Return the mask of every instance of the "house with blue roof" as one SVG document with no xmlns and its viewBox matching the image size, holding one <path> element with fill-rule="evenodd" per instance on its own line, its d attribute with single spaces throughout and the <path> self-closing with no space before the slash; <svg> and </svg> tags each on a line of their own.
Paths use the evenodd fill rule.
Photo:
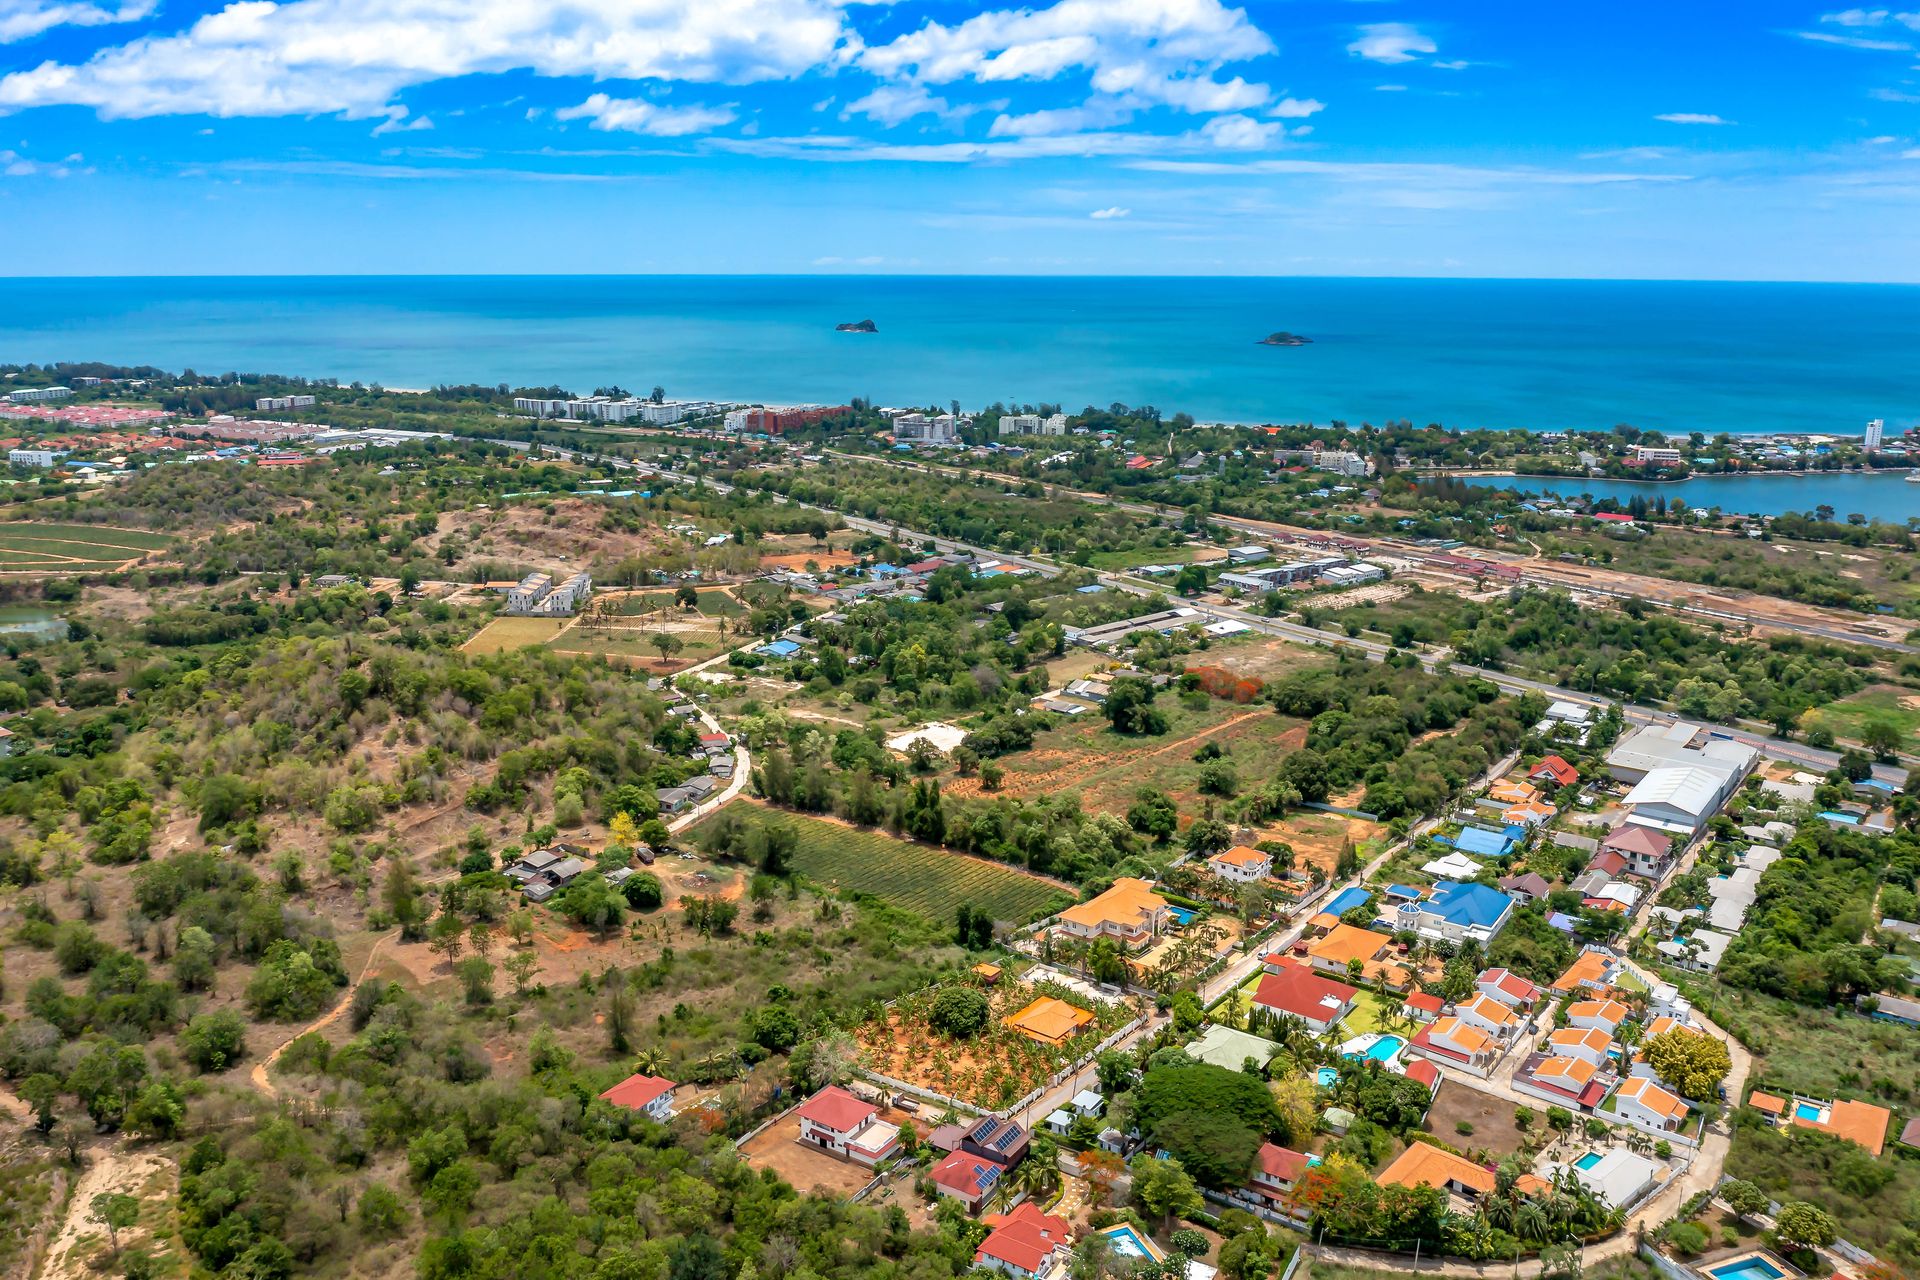
<svg viewBox="0 0 1920 1280">
<path fill-rule="evenodd" d="M 1514 838 L 1510 833 L 1493 831 L 1485 828 L 1469 826 L 1462 829 L 1460 833 L 1450 839 L 1444 836 L 1438 838 L 1461 852 L 1472 856 L 1485 858 L 1505 856 L 1513 848 Z"/>
<path fill-rule="evenodd" d="M 769 642 L 758 647 L 755 652 L 763 656 L 774 658 L 786 658 L 798 653 L 801 647 L 796 641 L 780 639 Z"/>
<path fill-rule="evenodd" d="M 1435 884 L 1431 897 L 1423 901 L 1403 904 L 1396 912 L 1396 928 L 1410 930 L 1426 938 L 1458 944 L 1470 940 L 1485 944 L 1491 941 L 1512 917 L 1515 901 L 1504 892 L 1478 883 L 1442 881 Z"/>
<path fill-rule="evenodd" d="M 1322 909 L 1323 913 L 1343 917 L 1348 911 L 1367 905 L 1372 899 L 1372 894 L 1364 888 L 1354 886 L 1343 890 L 1326 903 Z"/>
</svg>

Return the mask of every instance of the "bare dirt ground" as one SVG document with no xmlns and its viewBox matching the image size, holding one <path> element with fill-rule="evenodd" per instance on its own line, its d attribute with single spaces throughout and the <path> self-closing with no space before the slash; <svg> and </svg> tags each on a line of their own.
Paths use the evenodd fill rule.
<svg viewBox="0 0 1920 1280">
<path fill-rule="evenodd" d="M 1078 750 L 1041 749 L 1025 753 L 1018 758 L 1025 764 L 1042 766 L 1038 769 L 1006 774 L 1002 790 L 1017 797 L 1044 794 L 1085 787 L 1097 775 L 1118 775 L 1130 780 L 1130 785 L 1139 786 L 1143 768 L 1162 757 L 1187 758 L 1203 742 L 1254 718 L 1272 720 L 1271 710 L 1262 709 L 1245 713 L 1161 745 L 1112 753 Z M 946 789 L 953 795 L 977 794 L 981 789 L 978 778 L 954 780 Z"/>
<path fill-rule="evenodd" d="M 96 1259 L 103 1261 L 108 1250 L 107 1231 L 90 1218 L 92 1198 L 101 1193 L 124 1193 L 143 1201 L 140 1223 L 120 1233 L 121 1247 L 141 1244 L 157 1256 L 164 1257 L 167 1248 L 153 1227 L 164 1217 L 176 1183 L 174 1162 L 152 1151 L 130 1151 L 104 1146 L 92 1149 L 91 1162 L 82 1173 L 68 1201 L 65 1218 L 45 1256 L 40 1280 L 86 1280 L 97 1272 Z"/>
<path fill-rule="evenodd" d="M 1387 831 L 1383 825 L 1366 820 L 1342 815 L 1298 810 L 1279 822 L 1266 824 L 1256 829 L 1257 839 L 1284 841 L 1294 849 L 1297 867 L 1318 866 L 1331 875 L 1343 845 L 1349 841 L 1357 848 Z"/>
<path fill-rule="evenodd" d="M 685 550 L 685 540 L 660 528 L 646 527 L 632 533 L 604 528 L 605 503 L 583 498 L 553 499 L 554 515 L 548 517 L 543 504 L 511 504 L 484 511 L 453 511 L 440 514 L 438 531 L 424 543 L 435 551 L 451 536 L 458 535 L 464 550 L 447 576 L 458 578 L 473 563 L 506 560 L 535 564 L 544 570 L 575 571 L 598 559 L 617 559 L 658 553 L 661 549 Z"/>
<path fill-rule="evenodd" d="M 743 1156 L 757 1168 L 774 1170 L 782 1179 L 801 1191 L 821 1190 L 840 1199 L 858 1190 L 872 1178 L 872 1172 L 863 1166 L 837 1158 L 821 1150 L 803 1145 L 798 1141 L 799 1121 L 795 1115 L 789 1114 L 757 1135 L 741 1149 Z M 913 1118 L 900 1111 L 889 1109 L 882 1111 L 882 1118 L 896 1124 L 913 1124 Z"/>
</svg>

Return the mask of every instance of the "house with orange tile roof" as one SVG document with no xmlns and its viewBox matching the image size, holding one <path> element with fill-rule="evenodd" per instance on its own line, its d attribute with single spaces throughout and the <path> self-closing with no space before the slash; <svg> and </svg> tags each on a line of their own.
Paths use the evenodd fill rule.
<svg viewBox="0 0 1920 1280">
<path fill-rule="evenodd" d="M 1477 993 L 1471 1000 L 1456 1005 L 1455 1014 L 1460 1020 L 1502 1041 L 1510 1040 L 1518 1033 L 1523 1025 L 1521 1018 L 1507 1005 L 1484 994 Z"/>
<path fill-rule="evenodd" d="M 1446 1002 L 1440 997 L 1424 992 L 1416 991 L 1407 995 L 1403 1003 L 1403 1009 L 1407 1016 L 1416 1022 L 1430 1023 L 1439 1017 L 1444 1011 Z"/>
<path fill-rule="evenodd" d="M 1550 754 L 1533 767 L 1528 774 L 1529 779 L 1537 781 L 1550 781 L 1561 786 L 1570 785 L 1578 781 L 1578 770 L 1558 754 Z"/>
<path fill-rule="evenodd" d="M 1787 1105 L 1786 1098 L 1755 1088 L 1749 1096 L 1747 1105 L 1777 1121 L 1783 1117 Z"/>
<path fill-rule="evenodd" d="M 1513 805 L 1504 810 L 1502 817 L 1504 821 L 1510 825 L 1537 826 L 1549 821 L 1559 813 L 1555 805 L 1539 800 L 1534 800 Z"/>
<path fill-rule="evenodd" d="M 1289 963 L 1263 974 L 1252 997 L 1252 1004 L 1275 1013 L 1299 1018 L 1316 1034 L 1324 1034 L 1332 1030 L 1352 1009 L 1359 992 L 1353 987 L 1324 977 L 1304 965 Z"/>
<path fill-rule="evenodd" d="M 1670 1133 L 1678 1132 L 1689 1116 L 1689 1107 L 1683 1100 L 1645 1076 L 1626 1080 L 1615 1093 L 1613 1099 L 1615 1115 L 1645 1130 Z"/>
<path fill-rule="evenodd" d="M 1323 937 L 1308 945 L 1307 952 L 1310 963 L 1317 968 L 1340 977 L 1347 976 L 1349 962 L 1357 960 L 1364 966 L 1379 959 L 1391 945 L 1391 936 L 1340 922 Z"/>
<path fill-rule="evenodd" d="M 672 1096 L 677 1086 L 673 1081 L 640 1073 L 632 1075 L 599 1094 L 599 1098 L 626 1109 L 642 1112 L 655 1120 L 663 1123 L 673 1117 Z"/>
<path fill-rule="evenodd" d="M 1483 1073 L 1498 1055 L 1500 1047 L 1493 1037 L 1455 1016 L 1444 1016 L 1425 1027 L 1410 1041 L 1410 1047 L 1444 1062 Z"/>
<path fill-rule="evenodd" d="M 1059 915 L 1054 928 L 1058 936 L 1087 942 L 1102 937 L 1114 938 L 1129 950 L 1136 950 L 1149 944 L 1165 926 L 1170 916 L 1168 904 L 1147 881 L 1131 877 L 1121 877 L 1108 889 L 1087 902 L 1066 908 Z"/>
<path fill-rule="evenodd" d="M 1214 874 L 1232 883 L 1243 884 L 1259 883 L 1269 877 L 1272 869 L 1272 856 L 1249 846 L 1235 846 L 1208 858 L 1207 865 Z"/>
<path fill-rule="evenodd" d="M 802 1104 L 795 1112 L 799 1122 L 798 1143 L 822 1150 L 839 1158 L 870 1167 L 901 1150 L 900 1127 L 883 1119 L 878 1108 L 837 1085 L 829 1085 Z"/>
<path fill-rule="evenodd" d="M 1629 1017 L 1630 1011 L 1623 1003 L 1611 999 L 1576 1001 L 1567 1007 L 1566 1014 L 1569 1022 L 1573 1027 L 1601 1030 L 1611 1037 L 1617 1034 L 1620 1027 Z"/>
<path fill-rule="evenodd" d="M 1609 1051 L 1612 1047 L 1612 1038 L 1603 1031 L 1590 1028 L 1569 1027 L 1555 1030 L 1548 1035 L 1547 1052 L 1553 1056 L 1580 1058 L 1597 1068 L 1609 1066 Z"/>
<path fill-rule="evenodd" d="M 1536 1054 L 1530 1056 L 1514 1074 L 1512 1082 L 1516 1090 L 1568 1108 L 1590 1112 L 1602 1102 L 1612 1084 L 1612 1078 L 1585 1058 Z"/>
<path fill-rule="evenodd" d="M 1791 1114 L 1792 1124 L 1831 1134 L 1859 1145 L 1876 1157 L 1882 1154 L 1892 1115 L 1888 1109 L 1864 1102 L 1837 1099 L 1827 1107 L 1827 1116 L 1822 1120 L 1803 1118 L 1796 1107 Z"/>
<path fill-rule="evenodd" d="M 1017 1012 L 1002 1018 L 1003 1025 L 1043 1044 L 1058 1046 L 1065 1043 L 1094 1021 L 1094 1014 L 1051 996 L 1040 996 Z"/>
<path fill-rule="evenodd" d="M 1411 1144 L 1393 1161 L 1377 1175 L 1375 1181 L 1379 1186 L 1434 1187 L 1471 1200 L 1495 1190 L 1495 1172 L 1464 1157 L 1425 1142 L 1416 1142 Z"/>
<path fill-rule="evenodd" d="M 1504 968 L 1485 969 L 1476 978 L 1476 989 L 1483 994 L 1521 1011 L 1528 1011 L 1538 1002 L 1541 992 L 1534 983 Z"/>
<path fill-rule="evenodd" d="M 1602 992 L 1611 990 L 1613 976 L 1619 962 L 1605 952 L 1590 949 L 1583 952 L 1552 984 L 1552 990 L 1563 994 L 1579 990 Z"/>
<path fill-rule="evenodd" d="M 1487 799 L 1503 805 L 1512 805 L 1530 802 L 1537 799 L 1539 794 L 1538 789 L 1528 783 L 1502 779 L 1494 782 L 1487 791 Z"/>
</svg>

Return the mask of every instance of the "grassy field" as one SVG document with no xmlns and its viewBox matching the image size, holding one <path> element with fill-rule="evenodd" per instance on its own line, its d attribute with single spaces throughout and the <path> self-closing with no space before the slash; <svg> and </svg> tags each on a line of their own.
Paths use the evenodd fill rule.
<svg viewBox="0 0 1920 1280">
<path fill-rule="evenodd" d="M 651 591 L 653 592 L 623 594 L 618 598 L 619 612 L 622 616 L 634 616 L 652 613 L 665 609 L 679 615 L 682 611 L 676 606 L 673 591 Z M 698 592 L 697 612 L 708 617 L 736 617 L 746 613 L 746 607 L 726 592 L 716 589 L 706 589 Z"/>
<path fill-rule="evenodd" d="M 566 619 L 532 617 L 504 616 L 494 619 L 463 646 L 466 652 L 478 654 L 497 653 L 532 645 L 544 645 L 556 637 L 565 623 Z"/>
<path fill-rule="evenodd" d="M 1843 1096 L 1866 1100 L 1907 1112 L 1920 1100 L 1920 1030 L 1855 1015 L 1804 1007 L 1763 995 L 1718 987 L 1711 1003 L 1700 1003 L 1704 1013 L 1738 1038 L 1756 1055 L 1752 1080 L 1776 1091 L 1797 1091 L 1820 1098 Z"/>
<path fill-rule="evenodd" d="M 645 626 L 607 631 L 577 626 L 545 642 L 556 651 L 627 659 L 659 672 L 677 671 L 721 653 L 744 641 L 734 632 L 723 638 L 717 628 L 691 624 L 677 618 L 657 627 Z M 664 660 L 650 638 L 658 632 L 673 635 L 682 646 Z"/>
<path fill-rule="evenodd" d="M 869 893 L 891 905 L 945 922 L 961 903 L 988 910 L 998 920 L 1023 923 L 1069 902 L 1072 895 L 1056 884 L 1019 870 L 895 838 L 882 832 L 853 829 L 825 820 L 750 809 L 762 821 L 778 820 L 791 827 L 798 840 L 792 865 L 805 877 L 836 891 Z"/>
<path fill-rule="evenodd" d="M 164 535 L 141 531 L 68 524 L 28 522 L 4 522 L 0 524 L 0 572 L 78 572 L 114 570 L 153 551 L 165 550 L 173 541 Z"/>
<path fill-rule="evenodd" d="M 1194 562 L 1200 547 L 1195 545 L 1150 547 L 1127 550 L 1095 552 L 1088 558 L 1089 567 L 1111 572 L 1128 570 L 1147 565 L 1164 564 L 1186 564 Z"/>
<path fill-rule="evenodd" d="M 1215 742 L 1225 751 L 1243 790 L 1259 785 L 1284 757 L 1305 741 L 1300 722 L 1276 715 L 1269 706 L 1210 700 L 1201 709 L 1188 708 L 1177 695 L 1162 693 L 1154 702 L 1167 716 L 1168 732 L 1154 737 L 1118 735 L 1097 710 L 1064 722 L 1037 737 L 1032 749 L 1006 757 L 1004 791 L 1022 798 L 1075 789 L 1087 811 L 1124 812 L 1141 788 L 1159 788 L 1189 812 L 1199 809 L 1198 780 L 1202 765 L 1192 757 L 1204 743 Z"/>
<path fill-rule="evenodd" d="M 1920 691 L 1879 683 L 1846 698 L 1811 710 L 1803 718 L 1802 729 L 1824 728 L 1838 738 L 1858 741 L 1867 724 L 1878 721 L 1894 724 L 1910 744 L 1920 739 Z"/>
</svg>

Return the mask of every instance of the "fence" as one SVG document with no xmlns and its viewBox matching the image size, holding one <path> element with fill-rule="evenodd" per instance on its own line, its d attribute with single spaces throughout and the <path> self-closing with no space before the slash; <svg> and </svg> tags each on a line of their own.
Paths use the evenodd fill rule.
<svg viewBox="0 0 1920 1280">
<path fill-rule="evenodd" d="M 1299 807 L 1301 808 L 1359 818 L 1370 821 L 1379 822 L 1381 818 L 1376 814 L 1361 810 L 1322 803 L 1301 801 Z"/>
<path fill-rule="evenodd" d="M 1650 1245 L 1643 1241 L 1639 1246 L 1639 1256 L 1648 1262 L 1667 1280 L 1700 1280 L 1699 1275 L 1690 1269 L 1667 1258 Z"/>
</svg>

